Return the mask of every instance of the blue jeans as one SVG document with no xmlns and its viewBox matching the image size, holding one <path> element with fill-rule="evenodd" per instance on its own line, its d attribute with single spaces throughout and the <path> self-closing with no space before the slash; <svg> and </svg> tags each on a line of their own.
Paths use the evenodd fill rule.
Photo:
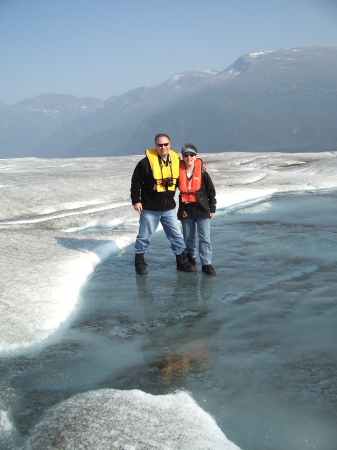
<svg viewBox="0 0 337 450">
<path fill-rule="evenodd" d="M 186 250 L 194 259 L 197 254 L 197 250 L 195 242 L 196 228 L 197 227 L 199 238 L 199 252 L 200 260 L 202 265 L 207 265 L 211 264 L 212 254 L 212 248 L 210 242 L 210 218 L 196 218 L 182 219 L 181 221 L 183 232 L 183 234 L 186 246 Z"/>
<path fill-rule="evenodd" d="M 177 216 L 176 209 L 165 211 L 142 210 L 140 215 L 139 228 L 139 232 L 136 239 L 135 248 L 135 254 L 142 254 L 146 253 L 153 234 L 156 230 L 160 222 L 162 225 L 167 238 L 171 241 L 171 248 L 174 254 L 180 255 L 186 248 Z"/>
</svg>

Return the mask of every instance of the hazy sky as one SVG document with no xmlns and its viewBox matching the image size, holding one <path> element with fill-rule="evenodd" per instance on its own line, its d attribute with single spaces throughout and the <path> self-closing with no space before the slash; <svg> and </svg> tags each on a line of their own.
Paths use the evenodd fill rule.
<svg viewBox="0 0 337 450">
<path fill-rule="evenodd" d="M 287 47 L 319 45 L 337 45 L 337 0 L 90 0 L 0 0 L 0 102 L 11 104 L 45 93 L 72 94 L 81 97 L 96 97 L 103 100 L 141 86 L 149 86 L 163 81 L 179 72 L 211 69 L 222 71 L 243 54 Z"/>
</svg>

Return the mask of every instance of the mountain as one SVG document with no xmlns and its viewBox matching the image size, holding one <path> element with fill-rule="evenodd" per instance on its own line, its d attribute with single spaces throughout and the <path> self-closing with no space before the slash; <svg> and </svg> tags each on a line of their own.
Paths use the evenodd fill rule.
<svg viewBox="0 0 337 450">
<path fill-rule="evenodd" d="M 188 72 L 175 75 L 164 82 L 151 87 L 142 87 L 104 101 L 93 99 L 81 99 L 71 96 L 43 95 L 10 107 L 0 103 L 0 157 L 34 156 L 49 157 L 110 156 L 143 153 L 146 148 L 153 146 L 153 136 L 159 132 L 167 132 L 171 137 L 172 148 L 178 150 L 186 142 L 193 142 L 203 152 L 244 151 L 274 151 L 293 152 L 337 150 L 337 46 L 325 47 L 304 47 L 263 52 L 244 55 L 223 71 Z"/>
<path fill-rule="evenodd" d="M 49 136 L 57 130 L 79 118 L 99 109 L 104 105 L 103 101 L 93 98 L 77 98 L 76 96 L 66 95 L 43 94 L 32 99 L 27 99 L 13 106 L 7 105 L 0 103 L 0 158 L 38 156 L 38 149 Z"/>
<path fill-rule="evenodd" d="M 197 94 L 181 101 L 142 121 L 130 138 L 130 143 L 136 139 L 143 143 L 146 137 L 143 132 L 150 133 L 162 127 L 174 136 L 176 142 L 182 143 L 192 141 L 204 152 L 237 151 L 254 151 L 313 152 L 337 150 L 337 47 L 286 49 L 243 56 L 223 72 L 218 73 L 214 79 Z"/>
<path fill-rule="evenodd" d="M 60 148 L 64 150 L 64 155 L 68 157 L 79 156 L 103 156 L 139 153 L 139 148 L 132 152 L 123 149 L 130 135 L 144 118 L 161 111 L 188 96 L 197 93 L 206 82 L 215 76 L 216 72 L 204 71 L 202 72 L 190 72 L 173 76 L 168 80 L 152 87 L 143 87 L 130 91 L 123 95 L 109 98 L 100 110 L 87 115 L 72 122 L 58 130 L 40 147 L 39 154 L 57 156 Z"/>
</svg>

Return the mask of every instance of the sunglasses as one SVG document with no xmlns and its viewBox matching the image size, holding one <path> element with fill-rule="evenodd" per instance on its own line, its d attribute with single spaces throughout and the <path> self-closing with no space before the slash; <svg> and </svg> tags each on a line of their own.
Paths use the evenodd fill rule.
<svg viewBox="0 0 337 450">
<path fill-rule="evenodd" d="M 196 155 L 193 153 L 184 153 L 183 156 L 185 158 L 189 157 L 193 157 Z"/>
<path fill-rule="evenodd" d="M 165 147 L 169 146 L 169 142 L 161 144 L 155 144 L 159 147 L 164 147 L 165 145 Z"/>
</svg>

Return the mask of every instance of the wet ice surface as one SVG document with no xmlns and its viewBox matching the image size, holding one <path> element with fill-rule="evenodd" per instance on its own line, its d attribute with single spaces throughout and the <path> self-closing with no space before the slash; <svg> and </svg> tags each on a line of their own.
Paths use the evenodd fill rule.
<svg viewBox="0 0 337 450">
<path fill-rule="evenodd" d="M 15 218 L 2 219 L 0 231 L 7 239 L 4 247 L 7 260 L 1 267 L 7 275 L 1 299 L 1 340 L 8 343 L 7 322 L 12 324 L 11 344 L 23 342 L 29 335 L 44 337 L 43 319 L 58 308 L 63 322 L 56 332 L 38 346 L 4 354 L 1 359 L 0 430 L 3 445 L 18 447 L 32 432 L 37 440 L 43 436 L 65 436 L 67 430 L 80 443 L 86 419 L 87 437 L 103 445 L 112 429 L 105 428 L 108 416 L 95 409 L 96 397 L 101 391 L 111 397 L 122 390 L 126 396 L 119 409 L 125 415 L 136 410 L 128 428 L 135 440 L 137 424 L 144 429 L 155 422 L 162 404 L 167 404 L 167 394 L 182 390 L 189 394 L 189 414 L 182 415 L 185 419 L 196 418 L 187 427 L 194 437 L 201 429 L 202 413 L 210 413 L 224 434 L 219 436 L 215 423 L 211 422 L 212 434 L 221 440 L 226 437 L 243 449 L 278 449 L 335 448 L 336 437 L 336 242 L 335 191 L 314 192 L 307 187 L 333 187 L 336 177 L 335 156 L 326 155 L 291 155 L 291 159 L 307 158 L 310 162 L 295 165 L 289 163 L 290 155 L 226 155 L 219 166 L 223 169 L 220 177 L 211 158 L 209 162 L 223 208 L 212 221 L 212 240 L 217 277 L 177 272 L 167 239 L 160 232 L 155 236 L 148 255 L 149 276 L 135 277 L 132 240 L 137 232 L 137 221 L 126 205 L 128 193 L 114 192 L 115 204 L 108 203 L 108 194 L 100 186 L 100 212 L 89 194 L 101 181 L 92 182 L 89 169 L 83 170 L 83 162 L 76 162 L 73 176 L 69 172 L 51 203 L 56 200 L 64 209 L 38 215 L 36 201 L 33 214 L 26 210 L 33 207 L 27 201 Z M 135 389 L 155 395 L 145 402 L 153 403 L 154 414 L 141 423 L 134 402 L 130 402 L 128 393 Z M 298 195 L 278 196 L 234 207 L 229 205 L 273 191 L 302 190 L 306 185 L 309 192 Z M 68 278 L 79 286 L 64 297 L 65 311 L 56 301 L 60 291 L 55 292 L 54 283 Z M 86 192 L 90 205 L 73 207 L 70 189 L 61 190 L 68 182 L 79 197 Z M 15 294 L 25 295 L 30 307 L 17 306 Z M 29 290 L 14 281 L 29 282 L 33 281 Z M 165 422 L 173 437 L 172 417 Z M 70 183 L 69 176 L 81 178 L 81 183 Z M 172 409 L 182 410 L 179 396 Z M 45 417 L 46 410 L 54 406 L 60 408 Z M 61 166 L 53 161 L 52 177 Z M 225 184 L 231 197 L 221 197 Z M 219 448 L 219 441 L 210 442 L 210 448 Z M 50 303 L 50 309 L 40 306 L 41 301 Z M 135 163 L 130 159 L 127 164 L 129 172 Z M 77 303 L 71 300 L 78 291 Z M 202 409 L 190 402 L 192 397 Z M 45 429 L 40 435 L 36 425 Z M 202 428 L 203 437 L 211 436 Z M 47 202 L 42 194 L 38 202 Z M 18 323 L 20 312 L 25 319 Z M 114 406 L 108 402 L 108 412 Z"/>
</svg>

